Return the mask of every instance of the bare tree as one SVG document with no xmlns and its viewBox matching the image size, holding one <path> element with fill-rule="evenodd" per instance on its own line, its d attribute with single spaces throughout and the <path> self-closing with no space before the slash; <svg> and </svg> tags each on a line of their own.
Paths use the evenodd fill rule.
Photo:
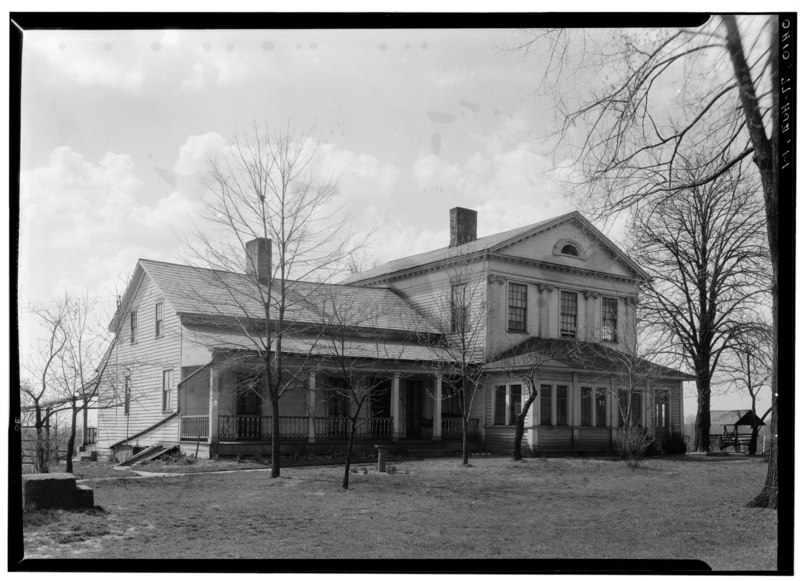
<svg viewBox="0 0 800 581">
<path fill-rule="evenodd" d="M 486 299 L 486 276 L 485 267 L 478 266 L 457 247 L 453 251 L 447 271 L 448 288 L 434 298 L 429 314 L 433 322 L 444 334 L 443 340 L 437 340 L 435 345 L 441 349 L 443 357 L 436 365 L 443 378 L 443 383 L 447 389 L 447 397 L 454 399 L 461 416 L 462 440 L 462 465 L 469 465 L 468 444 L 470 414 L 478 388 L 486 371 L 486 363 L 484 355 L 485 325 L 487 308 Z"/>
<path fill-rule="evenodd" d="M 100 385 L 108 363 L 108 358 L 103 358 L 103 354 L 107 347 L 105 337 L 90 325 L 97 302 L 87 297 L 72 300 L 68 295 L 64 300 L 63 306 L 65 314 L 62 327 L 65 335 L 65 346 L 59 355 L 55 373 L 55 380 L 60 397 L 70 412 L 70 431 L 67 443 L 66 462 L 66 472 L 72 472 L 78 414 L 87 410 L 92 404 L 99 408 Z M 84 439 L 86 434 L 85 424 L 82 431 Z"/>
<path fill-rule="evenodd" d="M 759 418 L 756 407 L 757 398 L 763 387 L 769 385 L 771 379 L 772 369 L 771 355 L 772 351 L 770 326 L 762 322 L 742 323 L 736 334 L 732 339 L 726 359 L 721 362 L 721 371 L 729 378 L 735 389 L 744 391 L 749 395 L 753 417 L 763 421 L 771 411 L 771 407 Z M 760 424 L 754 424 L 752 428 L 748 451 L 750 455 L 756 454 Z"/>
<path fill-rule="evenodd" d="M 561 138 L 577 136 L 578 146 L 572 157 L 584 172 L 583 189 L 587 206 L 591 203 L 600 215 L 610 216 L 633 207 L 655 194 L 674 193 L 713 181 L 747 159 L 751 159 L 761 178 L 772 272 L 773 364 L 777 369 L 779 246 L 778 176 L 782 166 L 779 153 L 780 124 L 779 23 L 777 17 L 739 17 L 728 15 L 713 19 L 703 27 L 666 30 L 618 30 L 613 33 L 563 30 L 538 32 L 519 47 L 527 52 L 542 46 L 550 56 L 542 85 L 555 96 L 559 113 Z M 714 147 L 709 162 L 728 161 L 714 172 L 701 174 L 701 181 L 693 184 L 673 180 L 673 167 L 678 153 L 690 151 L 699 143 Z M 778 499 L 777 460 L 777 373 L 772 378 L 773 415 L 769 467 L 763 491 L 750 505 L 777 508 Z M 749 26 L 747 46 L 743 41 L 740 25 Z M 571 66 L 570 58 L 580 54 L 579 67 Z M 564 82 L 570 72 L 577 85 Z M 652 180 L 654 173 L 663 177 L 658 181 Z"/>
<path fill-rule="evenodd" d="M 757 309 L 767 298 L 768 266 L 764 243 L 763 207 L 738 166 L 710 181 L 705 181 L 700 174 L 708 169 L 705 163 L 683 159 L 673 178 L 676 183 L 689 183 L 688 187 L 665 197 L 656 195 L 640 205 L 631 220 L 631 253 L 652 277 L 644 284 L 639 314 L 660 333 L 662 344 L 671 346 L 676 354 L 684 354 L 697 379 L 697 404 L 694 451 L 708 451 L 710 447 L 709 431 L 712 381 L 721 357 L 730 346 L 743 316 Z"/>
<path fill-rule="evenodd" d="M 35 439 L 34 472 L 41 473 L 49 471 L 49 434 L 45 433 L 50 419 L 63 409 L 63 403 L 57 402 L 57 382 L 56 375 L 60 357 L 68 343 L 65 328 L 67 313 L 63 302 L 52 309 L 40 311 L 37 315 L 48 336 L 39 347 L 31 370 L 37 381 L 25 382 L 20 386 L 23 406 L 31 408 L 33 412 Z"/>
<path fill-rule="evenodd" d="M 227 154 L 212 161 L 205 185 L 212 195 L 207 220 L 219 236 L 200 229 L 196 234 L 201 244 L 191 246 L 201 263 L 225 271 L 208 270 L 210 296 L 199 298 L 220 317 L 207 323 L 235 329 L 244 336 L 248 351 L 258 359 L 272 414 L 272 449 L 271 478 L 280 476 L 280 399 L 293 383 L 287 380 L 286 356 L 282 347 L 284 339 L 303 329 L 296 316 L 305 306 L 305 288 L 309 281 L 326 280 L 340 263 L 360 245 L 345 229 L 333 205 L 337 189 L 335 181 L 317 175 L 314 164 L 316 144 L 309 134 L 296 132 L 289 126 L 275 130 L 254 125 L 250 133 L 238 139 Z M 231 271 L 246 272 L 250 282 L 228 276 Z M 290 375 L 300 375 L 302 370 L 295 367 Z M 231 349 L 241 349 L 242 345 L 234 344 Z"/>
</svg>

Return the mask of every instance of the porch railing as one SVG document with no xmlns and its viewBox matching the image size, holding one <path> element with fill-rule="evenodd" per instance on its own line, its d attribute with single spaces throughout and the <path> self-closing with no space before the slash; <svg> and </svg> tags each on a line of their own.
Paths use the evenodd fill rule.
<svg viewBox="0 0 800 581">
<path fill-rule="evenodd" d="M 461 439 L 462 435 L 462 418 L 458 417 L 451 417 L 447 418 L 442 418 L 442 439 L 451 440 Z M 478 427 L 479 429 L 479 419 L 475 418 L 470 418 L 467 423 L 467 440 L 476 440 L 479 436 Z"/>
<path fill-rule="evenodd" d="M 219 415 L 219 440 L 272 440 L 272 417 L 256 415 Z M 282 439 L 308 438 L 308 418 L 304 416 L 286 416 L 279 418 L 280 435 Z"/>
<path fill-rule="evenodd" d="M 348 418 L 344 417 L 318 417 L 314 419 L 315 433 L 316 438 L 321 439 L 344 439 L 349 437 L 350 431 L 350 422 Z M 393 434 L 393 425 L 392 418 L 370 418 L 362 423 L 357 429 L 355 436 L 356 439 L 385 438 L 391 438 Z"/>
<path fill-rule="evenodd" d="M 181 416 L 181 438 L 192 439 L 208 439 L 209 423 L 209 418 L 206 414 L 201 416 Z"/>
</svg>

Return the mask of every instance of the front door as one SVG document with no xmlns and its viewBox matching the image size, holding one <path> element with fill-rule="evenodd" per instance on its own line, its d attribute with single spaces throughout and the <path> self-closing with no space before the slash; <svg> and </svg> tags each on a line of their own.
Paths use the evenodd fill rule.
<svg viewBox="0 0 800 581">
<path fill-rule="evenodd" d="M 405 394 L 406 438 L 418 438 L 422 435 L 421 430 L 423 406 L 423 398 L 424 394 L 423 390 L 422 381 L 408 380 L 405 383 Z"/>
</svg>

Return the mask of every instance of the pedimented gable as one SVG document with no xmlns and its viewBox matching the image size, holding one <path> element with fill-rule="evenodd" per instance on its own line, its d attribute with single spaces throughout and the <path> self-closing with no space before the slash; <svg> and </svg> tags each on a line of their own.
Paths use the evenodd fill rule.
<svg viewBox="0 0 800 581">
<path fill-rule="evenodd" d="M 626 277 L 641 277 L 645 274 L 634 264 L 632 260 L 616 249 L 612 242 L 584 219 L 576 213 L 567 219 L 548 228 L 519 237 L 495 248 L 491 253 L 506 256 L 516 257 Z"/>
</svg>

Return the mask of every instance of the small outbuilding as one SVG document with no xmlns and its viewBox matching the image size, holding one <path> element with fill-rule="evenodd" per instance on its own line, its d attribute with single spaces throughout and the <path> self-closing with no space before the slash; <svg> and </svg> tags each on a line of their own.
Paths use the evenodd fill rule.
<svg viewBox="0 0 800 581">
<path fill-rule="evenodd" d="M 766 424 L 751 410 L 730 410 L 726 411 L 710 411 L 710 437 L 712 446 L 723 451 L 731 447 L 737 452 L 746 451 L 753 431 L 756 427 L 760 428 Z"/>
</svg>

